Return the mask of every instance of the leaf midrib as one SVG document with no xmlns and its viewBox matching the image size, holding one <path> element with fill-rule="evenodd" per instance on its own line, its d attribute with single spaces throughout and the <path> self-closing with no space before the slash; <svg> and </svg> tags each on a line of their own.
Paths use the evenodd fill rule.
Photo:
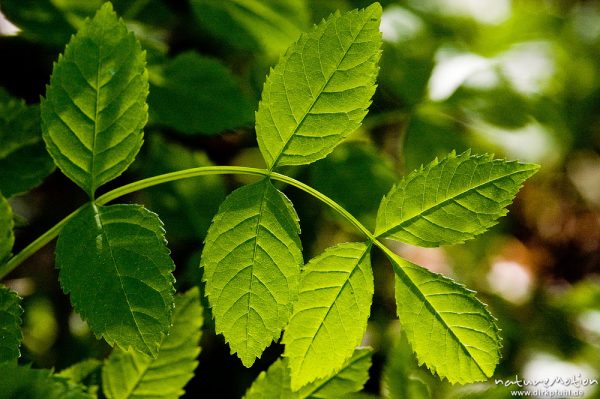
<svg viewBox="0 0 600 399">
<path fill-rule="evenodd" d="M 249 340 L 247 339 L 249 336 L 249 329 L 250 321 L 249 321 L 251 305 L 252 293 L 252 287 L 255 276 L 254 273 L 254 267 L 255 263 L 259 237 L 261 223 L 264 210 L 264 205 L 266 201 L 267 193 L 269 189 L 269 180 L 265 178 L 263 181 L 264 187 L 264 191 L 262 196 L 257 220 L 255 229 L 254 240 L 254 244 L 250 268 L 250 274 L 251 276 L 249 284 L 247 305 L 246 320 L 245 328 L 246 332 L 246 341 L 245 339 L 246 347 L 246 353 L 248 350 Z"/>
<path fill-rule="evenodd" d="M 158 360 L 158 356 L 157 359 L 149 359 L 146 361 L 142 371 L 138 375 L 138 377 L 135 383 L 127 393 L 126 398 L 130 398 L 132 396 L 143 381 L 147 373 L 153 369 L 152 368 L 154 361 Z M 179 303 L 178 309 L 176 313 L 173 318 L 173 322 L 171 328 L 170 334 L 172 334 L 172 330 L 177 322 L 178 324 L 180 316 L 184 318 L 192 302 L 187 300 L 183 302 L 185 295 L 179 298 L 182 303 Z M 167 340 L 168 336 L 164 336 L 161 342 L 159 351 L 165 349 L 163 346 Z M 130 356 L 136 364 L 136 372 L 138 364 L 136 357 L 131 355 L 129 352 L 123 352 Z M 181 349 L 181 345 L 173 348 Z"/>
<path fill-rule="evenodd" d="M 404 229 L 405 225 L 421 217 L 425 214 L 435 209 L 443 206 L 447 203 L 469 192 L 516 174 L 525 173 L 532 169 L 524 169 L 522 170 L 518 170 L 481 183 L 451 195 L 440 202 L 425 208 L 415 215 L 401 221 L 395 226 L 391 227 L 384 231 L 376 234 L 376 238 L 384 237 Z"/>
<path fill-rule="evenodd" d="M 395 259 L 391 258 L 392 263 L 397 265 L 396 269 L 400 271 L 402 275 L 397 272 L 396 275 L 405 283 L 408 281 L 418 294 L 422 301 L 430 310 L 436 319 L 438 319 L 458 344 L 461 349 L 465 352 L 481 372 L 484 376 L 488 376 L 471 352 L 468 347 L 464 345 L 451 327 L 439 313 L 433 304 L 428 300 L 426 295 L 421 290 L 418 285 L 414 282 Z"/>
<path fill-rule="evenodd" d="M 330 82 L 333 77 L 338 71 L 339 67 L 344 60 L 352 46 L 354 45 L 357 38 L 362 32 L 369 21 L 368 17 L 363 23 L 357 34 L 352 36 L 352 41 L 349 46 L 345 49 L 343 54 L 330 75 L 322 86 L 317 92 L 317 94 L 302 117 L 297 123 L 286 142 L 273 162 L 272 166 L 268 169 L 271 171 L 276 167 L 282 156 L 289 146 L 298 130 L 306 118 L 310 113 L 322 94 L 325 88 Z M 334 25 L 336 28 L 336 35 L 339 41 L 339 36 L 337 32 L 337 23 L 342 18 L 339 18 Z M 322 38 L 326 30 L 325 28 L 319 38 L 319 40 Z M 284 65 L 286 68 L 289 58 Z M 276 130 L 280 130 L 274 125 Z M 282 81 L 283 79 L 283 72 L 282 74 Z M 287 97 L 287 91 L 286 93 L 286 99 Z"/>
<path fill-rule="evenodd" d="M 150 361 L 146 361 L 142 371 L 138 374 L 138 378 L 136 379 L 135 384 L 131 386 L 131 389 L 127 390 L 125 398 L 131 398 L 135 391 L 138 387 L 146 374 L 147 373 L 151 363 Z M 131 358 L 135 365 L 136 372 L 138 369 L 139 363 L 138 365 L 137 359 L 128 352 L 123 351 L 122 354 L 126 355 Z"/>
<path fill-rule="evenodd" d="M 150 347 L 146 341 L 142 333 L 128 297 L 127 292 L 124 287 L 120 272 L 115 258 L 113 253 L 112 246 L 108 237 L 106 230 L 102 221 L 102 215 L 100 210 L 94 203 L 93 208 L 93 212 L 96 219 L 99 224 L 97 227 L 101 228 L 101 233 L 106 240 L 109 251 L 111 262 L 110 262 L 114 269 L 118 278 L 121 290 L 128 306 L 128 309 L 135 324 L 136 332 L 148 350 L 150 350 Z"/>
<path fill-rule="evenodd" d="M 97 45 L 98 53 L 98 60 L 96 74 L 96 86 L 95 84 L 96 97 L 94 113 L 94 126 L 91 146 L 90 169 L 90 178 L 91 178 L 89 190 L 90 190 L 89 194 L 91 199 L 94 200 L 96 179 L 95 172 L 96 141 L 96 137 L 98 133 L 99 102 L 100 100 L 100 71 L 102 66 L 101 55 L 101 45 Z"/>
<path fill-rule="evenodd" d="M 332 302 L 332 305 L 328 309 L 320 323 L 318 329 L 312 337 L 307 349 L 302 359 L 299 369 L 302 368 L 307 358 L 306 354 L 310 349 L 314 341 L 319 333 L 321 329 L 324 325 L 327 318 L 329 314 L 334 307 L 335 303 L 350 280 L 354 274 L 360 267 L 359 267 L 361 263 L 369 253 L 372 245 L 371 243 L 365 245 L 364 251 L 358 259 L 355 265 L 344 282 L 340 287 L 338 292 Z"/>
<path fill-rule="evenodd" d="M 302 393 L 299 398 L 301 399 L 309 398 L 313 394 L 318 391 L 324 386 L 331 381 L 338 377 L 339 373 L 340 374 L 347 369 L 348 369 L 353 365 L 371 354 L 369 350 L 363 350 L 361 354 L 344 365 L 336 372 L 332 375 L 326 378 L 318 384 L 310 391 L 306 393 Z"/>
</svg>

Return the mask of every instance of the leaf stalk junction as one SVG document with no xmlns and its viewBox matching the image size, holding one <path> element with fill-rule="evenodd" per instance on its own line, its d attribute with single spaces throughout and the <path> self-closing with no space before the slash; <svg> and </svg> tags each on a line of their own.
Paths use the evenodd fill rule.
<svg viewBox="0 0 600 399">
<path fill-rule="evenodd" d="M 165 183 L 209 175 L 248 175 L 265 177 L 288 184 L 303 191 L 324 203 L 343 217 L 370 241 L 390 256 L 391 250 L 381 243 L 374 234 L 349 212 L 339 204 L 319 191 L 300 181 L 288 176 L 266 169 L 238 166 L 206 166 L 193 168 L 167 173 L 136 181 L 114 189 L 100 196 L 94 200 L 94 205 L 104 205 L 123 196 L 151 187 Z M 6 263 L 0 266 L 0 279 L 2 279 L 35 253 L 59 235 L 63 227 L 83 209 L 88 204 L 84 204 L 56 224 L 14 256 Z"/>
</svg>

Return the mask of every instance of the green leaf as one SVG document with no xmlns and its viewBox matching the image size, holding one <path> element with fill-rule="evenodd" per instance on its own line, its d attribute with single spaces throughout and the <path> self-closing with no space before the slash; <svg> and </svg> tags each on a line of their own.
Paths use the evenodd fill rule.
<svg viewBox="0 0 600 399">
<path fill-rule="evenodd" d="M 282 342 L 285 346 L 284 356 L 289 359 L 292 389 L 296 390 L 318 378 L 325 377 L 340 369 L 361 342 L 365 332 L 374 290 L 373 275 L 371 270 L 370 257 L 371 245 L 363 243 L 344 243 L 328 249 L 322 254 L 311 260 L 302 271 L 299 296 L 293 307 L 293 313 L 284 335 Z"/>
<path fill-rule="evenodd" d="M 221 206 L 208 232 L 200 264 L 204 269 L 203 279 L 206 283 L 206 291 L 215 321 L 216 333 L 223 333 L 231 348 L 232 353 L 236 354 L 248 368 L 271 342 L 279 338 L 282 329 L 288 322 L 292 309 L 292 304 L 297 297 L 300 272 L 303 261 L 299 236 L 300 229 L 297 216 L 290 201 L 280 192 L 276 190 L 267 178 L 256 183 L 239 188 L 229 195 Z"/>
<path fill-rule="evenodd" d="M 41 183 L 54 169 L 54 163 L 45 148 L 41 135 L 39 110 L 38 106 L 27 106 L 24 101 L 12 98 L 0 87 L 0 191 L 7 197 L 28 191 Z"/>
<path fill-rule="evenodd" d="M 204 239 L 213 217 L 226 196 L 224 177 L 216 174 L 194 179 L 180 180 L 147 189 L 143 191 L 144 198 L 149 208 L 159 214 L 166 227 L 167 237 L 170 242 L 190 242 L 197 243 L 199 239 Z M 159 135 L 153 135 L 148 140 L 141 170 L 144 177 L 150 177 L 165 173 L 173 172 L 191 168 L 213 165 L 205 153 L 200 151 L 190 149 L 178 144 L 161 139 Z"/>
<path fill-rule="evenodd" d="M 11 362 L 0 363 L 0 397 L 4 399 L 93 399 L 96 397 L 86 392 L 83 386 L 72 383 L 66 379 L 52 375 L 51 371 L 46 369 L 32 369 L 28 366 L 19 366 L 15 363 Z"/>
<path fill-rule="evenodd" d="M 493 375 L 494 370 L 499 361 L 501 344 L 497 326 L 494 318 L 476 297 L 474 292 L 448 278 L 411 263 L 397 256 L 388 253 L 396 274 L 395 293 L 398 316 L 409 341 L 418 358 L 420 364 L 425 363 L 429 369 L 452 383 L 467 383 L 485 380 Z"/>
<path fill-rule="evenodd" d="M 6 287 L 0 285 L 0 363 L 3 362 L 17 359 L 20 355 L 19 347 L 22 341 L 21 324 L 21 316 L 23 311 L 20 305 L 21 300 L 19 296 Z"/>
<path fill-rule="evenodd" d="M 68 379 L 73 382 L 77 383 L 81 383 L 89 377 L 100 370 L 102 367 L 103 362 L 97 359 L 91 358 L 82 361 L 71 366 L 67 368 L 56 374 L 57 376 L 62 377 Z"/>
<path fill-rule="evenodd" d="M 62 55 L 54 66 L 50 84 L 47 88 L 46 98 L 42 99 L 41 108 L 43 134 L 48 150 L 61 170 L 92 197 L 98 187 L 120 175 L 134 159 L 142 143 L 142 131 L 147 119 L 146 97 L 148 93 L 147 73 L 145 69 L 145 54 L 133 34 L 128 32 L 124 22 L 118 19 L 109 2 L 97 12 L 71 40 Z"/>
<path fill-rule="evenodd" d="M 198 288 L 194 288 L 182 295 L 175 296 L 175 312 L 173 318 L 173 325 L 168 335 L 164 339 L 161 345 L 156 360 L 133 352 L 115 349 L 106 362 L 102 376 L 104 394 L 110 399 L 145 398 L 176 399 L 184 394 L 183 388 L 194 375 L 194 371 L 198 363 L 196 359 L 200 352 L 199 343 L 203 321 Z"/>
<path fill-rule="evenodd" d="M 380 52 L 381 36 L 379 29 L 381 7 L 377 2 L 362 11 L 357 10 L 341 15 L 337 13 L 315 27 L 312 32 L 304 34 L 286 53 L 269 75 L 264 86 L 262 97 L 256 117 L 256 128 L 259 147 L 270 169 L 278 166 L 308 164 L 324 157 L 344 138 L 359 127 L 368 110 L 374 90 Z"/>
<path fill-rule="evenodd" d="M 299 395 L 291 390 L 291 381 L 287 364 L 287 359 L 279 358 L 265 371 L 261 372 L 252 385 L 247 391 L 243 398 L 246 399 L 297 399 Z"/>
<path fill-rule="evenodd" d="M 152 122 L 170 127 L 187 134 L 204 134 L 208 135 L 217 134 L 223 131 L 243 126 L 250 125 L 253 119 L 253 108 L 246 96 L 242 91 L 229 70 L 216 60 L 201 56 L 193 52 L 188 52 L 178 56 L 165 65 L 161 70 L 151 74 L 151 80 L 152 86 L 148 100 L 150 107 Z"/>
<path fill-rule="evenodd" d="M 431 394 L 429 386 L 420 375 L 421 370 L 417 368 L 417 364 L 411 348 L 404 333 L 400 333 L 388 353 L 383 372 L 382 383 L 382 393 L 385 398 L 394 399 L 431 399 Z"/>
<path fill-rule="evenodd" d="M 369 369 L 371 365 L 372 350 L 368 348 L 357 348 L 351 358 L 347 360 L 341 369 L 328 377 L 317 380 L 305 386 L 299 391 L 292 391 L 287 359 L 279 359 L 269 367 L 267 371 L 261 373 L 249 389 L 244 397 L 246 399 L 314 399 L 346 398 L 350 394 L 360 391 L 369 377 Z"/>
<path fill-rule="evenodd" d="M 84 390 L 96 397 L 97 397 L 98 388 L 101 376 L 101 373 L 103 362 L 97 359 L 92 358 L 76 363 L 56 374 L 56 376 L 64 378 L 76 384 L 81 384 L 85 386 Z"/>
<path fill-rule="evenodd" d="M 64 292 L 71 295 L 71 301 L 74 307 L 98 337 L 102 336 L 110 345 L 117 344 L 124 349 L 131 347 L 135 350 L 156 357 L 163 337 L 170 329 L 173 304 L 173 277 L 171 273 L 175 267 L 169 255 L 161 222 L 155 214 L 138 205 L 117 205 L 102 207 L 89 205 L 68 222 L 60 233 L 56 250 L 56 259 L 60 272 L 59 277 Z"/>
<path fill-rule="evenodd" d="M 69 39 L 70 35 L 74 32 L 74 27 L 68 22 L 68 16 L 56 7 L 56 2 L 50 1 L 28 0 L 2 0 L 1 9 L 4 14 L 16 25 L 23 31 L 18 34 L 29 40 L 39 43 L 49 44 L 55 46 L 63 46 Z"/>
<path fill-rule="evenodd" d="M 10 257 L 15 239 L 13 230 L 14 226 L 12 208 L 0 191 L 0 264 L 1 264 Z"/>
<path fill-rule="evenodd" d="M 496 224 L 497 219 L 507 213 L 506 208 L 511 202 L 525 180 L 534 174 L 538 169 L 538 165 L 493 159 L 491 155 L 472 155 L 469 151 L 457 156 L 453 153 L 441 161 L 436 160 L 426 167 L 413 172 L 392 188 L 389 194 L 382 200 L 377 217 L 376 235 L 426 247 L 433 247 L 445 244 L 457 244 L 473 238 Z"/>
<path fill-rule="evenodd" d="M 357 348 L 352 356 L 342 367 L 339 371 L 325 378 L 320 379 L 310 384 L 303 387 L 299 392 L 300 398 L 320 399 L 339 398 L 346 398 L 349 394 L 360 391 L 369 378 L 369 370 L 371 366 L 372 349 L 368 348 Z"/>
<path fill-rule="evenodd" d="M 305 0 L 230 0 L 226 1 L 206 0 L 191 0 L 192 8 L 202 27 L 218 38 L 237 48 L 245 49 L 251 51 L 261 51 L 276 56 L 291 44 L 308 25 L 309 14 Z"/>
</svg>

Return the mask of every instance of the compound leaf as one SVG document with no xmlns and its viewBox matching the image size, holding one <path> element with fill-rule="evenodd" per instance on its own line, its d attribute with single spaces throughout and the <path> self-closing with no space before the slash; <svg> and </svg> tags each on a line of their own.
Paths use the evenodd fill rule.
<svg viewBox="0 0 600 399">
<path fill-rule="evenodd" d="M 317 26 L 313 31 L 302 35 L 270 73 L 265 83 L 259 108 L 256 114 L 256 130 L 259 147 L 269 167 L 308 164 L 324 157 L 344 138 L 360 126 L 370 104 L 374 91 L 380 53 L 381 37 L 379 30 L 381 6 L 377 2 L 362 11 L 357 10 L 341 15 L 337 13 Z"/>
<path fill-rule="evenodd" d="M 94 395 L 87 393 L 82 385 L 75 384 L 66 379 L 53 375 L 50 370 L 44 369 L 32 369 L 28 366 L 19 366 L 15 363 L 11 362 L 0 363 L 0 392 L 0 397 L 8 399 L 37 399 L 41 398 L 50 399 L 95 399 Z"/>
<path fill-rule="evenodd" d="M 305 386 L 300 391 L 291 391 L 291 380 L 288 365 L 288 359 L 282 358 L 273 363 L 266 372 L 262 372 L 249 389 L 244 397 L 246 399 L 319 399 L 344 398 L 353 393 L 360 391 L 369 377 L 369 369 L 371 365 L 372 350 L 368 348 L 358 348 L 337 372 L 324 378 L 315 381 Z"/>
<path fill-rule="evenodd" d="M 425 364 L 442 378 L 446 378 L 452 383 L 468 383 L 478 381 L 483 381 L 492 376 L 495 368 L 499 361 L 501 344 L 495 319 L 475 296 L 475 292 L 469 290 L 448 278 L 411 263 L 395 255 L 388 254 L 396 274 L 395 293 L 398 317 L 412 347 L 416 354 L 420 364 Z"/>
<path fill-rule="evenodd" d="M 56 250 L 56 259 L 62 288 L 64 292 L 71 295 L 71 301 L 74 307 L 98 337 L 102 336 L 111 345 L 117 344 L 124 349 L 131 347 L 137 351 L 155 357 L 163 337 L 169 331 L 173 306 L 173 277 L 171 273 L 175 268 L 165 241 L 163 226 L 157 215 L 138 205 L 117 205 L 101 207 L 90 204 L 65 225 L 59 237 Z"/>
<path fill-rule="evenodd" d="M 152 88 L 148 99 L 150 107 L 152 121 L 162 125 L 166 125 L 186 134 L 199 134 L 210 135 L 217 134 L 223 131 L 251 124 L 253 117 L 253 108 L 229 70 L 216 60 L 201 56 L 193 52 L 188 52 L 178 56 L 162 68 L 157 78 L 151 78 Z"/>
<path fill-rule="evenodd" d="M 426 167 L 413 172 L 396 185 L 382 201 L 378 213 L 376 226 L 376 235 L 426 247 L 461 243 L 482 233 L 497 223 L 496 220 L 507 213 L 506 208 L 511 202 L 525 180 L 534 174 L 538 169 L 538 165 L 493 159 L 491 155 L 472 155 L 469 151 L 457 156 L 453 153 L 441 161 L 436 160 Z"/>
<path fill-rule="evenodd" d="M 296 390 L 318 378 L 326 377 L 339 369 L 352 354 L 361 341 L 365 332 L 374 290 L 373 278 L 370 261 L 370 245 L 363 243 L 344 243 L 328 249 L 322 254 L 311 260 L 302 271 L 298 300 L 294 303 L 292 316 L 284 334 L 282 342 L 285 346 L 284 356 L 289 359 L 292 389 Z"/>
<path fill-rule="evenodd" d="M 6 287 L 0 285 L 0 363 L 3 362 L 17 359 L 20 355 L 19 347 L 22 340 L 21 325 L 21 316 L 23 311 L 20 305 L 21 300 L 18 295 Z"/>
<path fill-rule="evenodd" d="M 145 67 L 145 54 L 133 34 L 128 32 L 124 22 L 118 19 L 110 3 L 106 3 L 97 13 L 93 19 L 87 21 L 83 27 L 71 40 L 55 65 L 45 99 L 42 99 L 41 108 L 43 134 L 48 150 L 61 170 L 92 197 L 98 187 L 121 174 L 134 159 L 142 144 L 142 130 L 147 120 L 147 106 L 145 101 L 148 93 L 148 82 Z"/>
<path fill-rule="evenodd" d="M 14 226 L 12 208 L 0 191 L 0 264 L 2 264 L 11 254 L 15 238 L 13 230 Z"/>
<path fill-rule="evenodd" d="M 223 333 L 231 348 L 232 353 L 236 353 L 248 368 L 271 342 L 279 337 L 282 329 L 287 323 L 292 310 L 292 304 L 297 297 L 300 271 L 303 260 L 299 235 L 298 218 L 289 200 L 271 184 L 267 178 L 256 183 L 239 188 L 229 195 L 222 204 L 208 232 L 200 264 L 204 269 L 203 279 L 206 283 L 206 293 L 212 308 L 217 333 Z"/>
<path fill-rule="evenodd" d="M 40 112 L 38 106 L 27 106 L 24 101 L 11 98 L 4 90 L 0 88 L 0 191 L 7 197 L 28 191 L 36 186 L 54 170 L 54 164 L 47 152 L 43 143 L 40 125 Z"/>
<path fill-rule="evenodd" d="M 175 312 L 173 318 L 173 325 L 169 333 L 162 342 L 156 360 L 134 352 L 115 349 L 108 359 L 103 369 L 102 381 L 104 394 L 110 399 L 121 399 L 150 397 L 160 399 L 176 399 L 184 394 L 183 388 L 194 375 L 194 370 L 198 363 L 196 359 L 200 351 L 198 344 L 201 335 L 202 317 L 202 308 L 200 304 L 199 290 L 195 288 L 182 295 L 175 296 Z"/>
</svg>

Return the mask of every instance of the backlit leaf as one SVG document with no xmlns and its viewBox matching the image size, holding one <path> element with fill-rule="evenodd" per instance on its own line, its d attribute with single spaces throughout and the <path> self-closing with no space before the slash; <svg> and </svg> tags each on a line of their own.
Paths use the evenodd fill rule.
<svg viewBox="0 0 600 399">
<path fill-rule="evenodd" d="M 401 331 L 394 341 L 393 345 L 387 353 L 387 357 L 383 371 L 382 382 L 382 392 L 384 397 L 390 399 L 431 399 L 431 392 L 429 386 L 419 374 L 424 372 L 416 366 L 417 364 L 412 349 L 409 344 L 404 333 Z"/>
<path fill-rule="evenodd" d="M 142 131 L 147 119 L 147 106 L 145 101 L 148 91 L 147 73 L 145 69 L 145 54 L 133 34 L 128 32 L 124 22 L 118 19 L 110 4 L 106 2 L 93 19 L 88 21 L 71 40 L 55 65 L 49 85 L 41 105 L 43 136 L 49 151 L 58 167 L 92 197 L 98 187 L 120 175 L 134 159 L 142 143 Z"/>
<path fill-rule="evenodd" d="M 115 205 L 103 207 L 89 205 L 67 223 L 60 234 L 56 250 L 56 259 L 60 272 L 59 277 L 64 292 L 71 295 L 71 301 L 75 309 L 89 324 L 96 336 L 101 336 L 111 345 L 116 344 L 125 349 L 130 347 L 137 351 L 155 357 L 163 337 L 169 330 L 173 306 L 173 277 L 171 273 L 175 267 L 166 246 L 162 224 L 157 215 L 138 205 Z"/>
<path fill-rule="evenodd" d="M 300 243 L 298 218 L 289 200 L 271 184 L 267 178 L 256 183 L 239 188 L 229 195 L 221 206 L 208 232 L 201 262 L 204 272 L 203 278 L 206 283 L 206 292 L 215 320 L 216 332 L 224 335 L 231 348 L 232 353 L 236 353 L 248 368 L 272 341 L 278 339 L 291 314 L 293 301 L 297 298 L 300 270 L 303 260 Z"/>
<path fill-rule="evenodd" d="M 259 147 L 269 167 L 308 164 L 326 156 L 345 137 L 358 128 L 367 112 L 375 87 L 375 80 L 378 69 L 377 64 L 380 53 L 381 35 L 379 31 L 381 7 L 377 2 L 363 10 L 357 10 L 341 15 L 338 12 L 301 37 L 286 53 L 269 75 L 264 86 L 262 97 L 256 117 L 256 128 Z"/>
<path fill-rule="evenodd" d="M 175 399 L 184 394 L 183 388 L 194 375 L 194 370 L 198 363 L 196 359 L 201 350 L 198 345 L 203 321 L 198 288 L 194 288 L 182 295 L 175 296 L 175 310 L 171 330 L 161 343 L 157 358 L 153 359 L 134 352 L 115 349 L 107 360 L 103 370 L 102 378 L 104 394 L 110 399 L 145 398 L 150 397 L 160 399 Z"/>
<path fill-rule="evenodd" d="M 17 359 L 20 355 L 19 348 L 22 340 L 21 325 L 21 315 L 23 311 L 20 305 L 21 300 L 18 295 L 6 287 L 0 285 L 0 363 L 3 362 Z"/>
<path fill-rule="evenodd" d="M 84 391 L 88 392 L 95 396 L 96 398 L 101 377 L 101 373 L 103 362 L 94 358 L 90 358 L 77 363 L 76 363 L 56 374 L 56 376 L 67 379 L 73 383 L 85 385 Z"/>
<path fill-rule="evenodd" d="M 353 393 L 360 391 L 369 377 L 369 369 L 371 365 L 372 350 L 368 348 L 360 348 L 355 350 L 351 358 L 346 361 L 341 369 L 329 376 L 315 381 L 305 386 L 300 391 L 292 391 L 287 359 L 281 358 L 271 365 L 267 371 L 261 373 L 243 398 L 248 399 L 342 399 Z"/>
<path fill-rule="evenodd" d="M 318 378 L 325 377 L 340 369 L 361 342 L 365 332 L 374 290 L 370 259 L 370 245 L 363 243 L 344 243 L 328 249 L 322 254 L 311 260 L 302 271 L 299 296 L 293 307 L 293 313 L 282 340 L 285 345 L 284 357 L 288 357 L 291 374 L 292 389 L 296 390 Z"/>
<path fill-rule="evenodd" d="M 56 374 L 57 376 L 65 378 L 70 380 L 76 383 L 81 383 L 89 377 L 100 370 L 102 367 L 103 362 L 97 359 L 90 358 L 74 364 Z"/>
<path fill-rule="evenodd" d="M 435 161 L 426 167 L 413 172 L 392 188 L 389 194 L 382 200 L 377 217 L 376 235 L 426 247 L 461 243 L 482 233 L 497 223 L 497 219 L 507 213 L 506 208 L 511 202 L 525 180 L 534 174 L 538 169 L 537 165 L 493 159 L 491 155 L 472 155 L 469 151 L 457 156 L 453 153 L 441 161 Z"/>
<path fill-rule="evenodd" d="M 11 98 L 5 91 L 0 88 L 0 192 L 7 197 L 28 191 L 36 186 L 54 170 L 54 163 L 45 148 L 40 127 L 40 112 L 38 106 L 27 106 L 24 101 Z"/>
<path fill-rule="evenodd" d="M 494 370 L 499 361 L 501 343 L 494 317 L 488 311 L 485 305 L 475 297 L 475 293 L 450 279 L 439 274 L 434 273 L 394 255 L 390 259 L 396 274 L 395 293 L 398 316 L 409 341 L 418 358 L 420 364 L 424 363 L 442 378 L 446 378 L 452 383 L 466 383 L 485 380 L 493 375 Z"/>
<path fill-rule="evenodd" d="M 372 349 L 368 348 L 357 348 L 354 353 L 345 363 L 339 371 L 325 378 L 317 380 L 312 383 L 305 386 L 298 392 L 300 398 L 319 399 L 339 398 L 340 399 L 346 398 L 352 393 L 360 391 L 369 378 L 369 370 L 371 366 Z"/>
</svg>

